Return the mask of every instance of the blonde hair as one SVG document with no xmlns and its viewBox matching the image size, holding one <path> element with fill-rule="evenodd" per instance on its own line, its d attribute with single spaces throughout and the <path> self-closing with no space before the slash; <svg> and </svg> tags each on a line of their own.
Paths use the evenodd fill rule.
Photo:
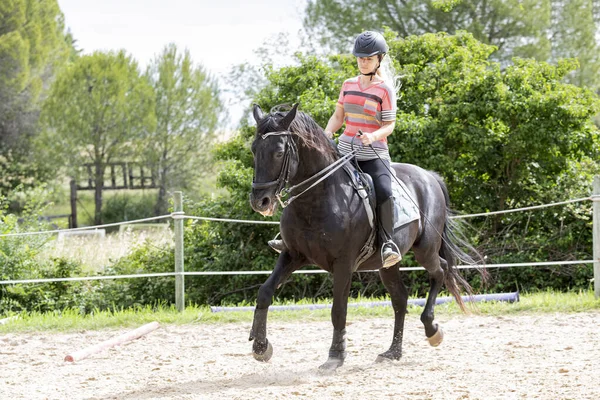
<svg viewBox="0 0 600 400">
<path fill-rule="evenodd" d="M 392 58 L 385 54 L 380 62 L 380 66 L 377 70 L 377 75 L 387 83 L 390 87 L 394 88 L 394 91 L 398 97 L 402 84 L 401 80 L 402 76 L 398 75 L 394 67 L 391 59 Z"/>
</svg>

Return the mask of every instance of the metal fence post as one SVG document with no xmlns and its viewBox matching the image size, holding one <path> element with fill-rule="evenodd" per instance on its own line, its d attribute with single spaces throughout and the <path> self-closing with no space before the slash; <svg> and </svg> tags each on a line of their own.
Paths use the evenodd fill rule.
<svg viewBox="0 0 600 400">
<path fill-rule="evenodd" d="M 593 250 L 594 268 L 593 266 L 594 274 L 594 292 L 596 298 L 600 298 L 600 176 L 595 176 L 593 183 L 593 194 L 592 198 L 593 202 Z"/>
<path fill-rule="evenodd" d="M 171 216 L 174 220 L 175 264 L 175 300 L 177 311 L 183 311 L 185 307 L 185 300 L 184 296 L 185 290 L 184 273 L 184 254 L 183 231 L 183 217 L 184 213 L 183 208 L 182 192 L 177 190 L 174 194 L 174 211 Z"/>
</svg>

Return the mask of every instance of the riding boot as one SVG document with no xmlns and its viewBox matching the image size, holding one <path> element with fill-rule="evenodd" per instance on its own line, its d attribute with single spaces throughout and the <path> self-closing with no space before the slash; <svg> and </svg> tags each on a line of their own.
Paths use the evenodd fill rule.
<svg viewBox="0 0 600 400">
<path fill-rule="evenodd" d="M 377 211 L 379 219 L 379 236 L 381 245 L 381 255 L 383 266 L 383 268 L 388 268 L 397 264 L 402 258 L 399 250 L 397 246 L 393 241 L 394 213 L 394 198 L 390 197 L 379 206 Z"/>
<path fill-rule="evenodd" d="M 285 249 L 285 245 L 283 241 L 284 240 L 278 239 L 268 240 L 268 245 L 274 250 L 278 253 L 280 253 Z"/>
</svg>

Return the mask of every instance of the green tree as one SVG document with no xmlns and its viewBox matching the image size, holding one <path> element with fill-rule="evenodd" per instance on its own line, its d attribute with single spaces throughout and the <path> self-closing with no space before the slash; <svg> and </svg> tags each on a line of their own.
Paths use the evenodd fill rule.
<svg viewBox="0 0 600 400">
<path fill-rule="evenodd" d="M 402 37 L 427 33 L 444 32 L 453 34 L 460 30 L 467 30 L 483 43 L 494 45 L 498 50 L 496 57 L 500 59 L 508 59 L 512 54 L 523 55 L 525 49 L 529 56 L 545 59 L 549 56 L 550 46 L 545 34 L 550 22 L 551 0 L 476 0 L 472 1 L 450 0 L 401 0 L 387 1 L 349 0 L 308 0 L 304 22 L 305 28 L 324 45 L 328 45 L 341 52 L 347 52 L 351 45 L 353 38 L 364 29 L 382 30 L 385 25 Z"/>
<path fill-rule="evenodd" d="M 252 110 L 252 101 L 255 97 L 268 83 L 265 74 L 276 65 L 287 64 L 294 56 L 297 51 L 294 47 L 290 45 L 289 35 L 285 33 L 280 33 L 265 40 L 260 46 L 252 51 L 256 59 L 260 60 L 259 64 L 248 61 L 232 67 L 225 79 L 224 93 L 230 97 L 227 105 L 246 105 L 247 107 L 240 121 L 233 122 L 242 124 L 251 118 Z"/>
<path fill-rule="evenodd" d="M 399 74 L 404 76 L 402 90 L 398 100 L 397 135 L 391 145 L 392 155 L 441 172 L 448 179 L 453 198 L 460 200 L 460 208 L 467 212 L 486 210 L 502 210 L 508 207 L 528 205 L 532 199 L 544 200 L 546 190 L 567 167 L 569 160 L 579 160 L 582 156 L 597 157 L 599 144 L 598 131 L 590 121 L 599 109 L 598 98 L 591 91 L 564 83 L 565 76 L 577 66 L 574 62 L 562 61 L 556 66 L 531 60 L 516 59 L 514 64 L 504 69 L 488 59 L 493 49 L 475 40 L 472 35 L 463 32 L 456 35 L 429 34 L 390 41 L 392 55 L 397 62 Z"/>
<path fill-rule="evenodd" d="M 112 161 L 119 161 L 132 154 L 134 146 L 146 133 L 152 131 L 155 125 L 153 92 L 149 82 L 141 75 L 136 62 L 123 51 L 106 53 L 98 52 L 80 57 L 57 77 L 44 104 L 42 117 L 46 130 L 43 140 L 44 148 L 67 163 L 68 172 L 76 178 L 78 168 L 85 163 L 93 164 L 93 173 L 95 189 L 95 224 L 101 224 L 102 193 L 106 164 Z"/>
<path fill-rule="evenodd" d="M 323 45 L 345 53 L 351 46 L 353 37 L 364 29 L 382 30 L 387 26 L 402 37 L 440 32 L 455 34 L 461 30 L 469 31 L 480 42 L 494 46 L 497 50 L 490 56 L 493 60 L 502 62 L 505 67 L 513 57 L 533 58 L 539 61 L 555 62 L 563 58 L 578 58 L 580 68 L 571 72 L 569 80 L 573 83 L 595 89 L 600 88 L 600 78 L 598 72 L 600 68 L 598 43 L 595 37 L 600 30 L 600 5 L 594 0 L 478 0 L 471 1 L 457 0 L 405 0 L 383 1 L 353 0 L 308 0 L 304 22 L 305 29 Z"/>
<path fill-rule="evenodd" d="M 431 34 L 391 41 L 391 52 L 404 79 L 398 104 L 397 131 L 391 145 L 394 159 L 408 161 L 439 172 L 446 178 L 454 207 L 463 212 L 495 211 L 566 200 L 566 193 L 575 194 L 568 182 L 584 180 L 574 179 L 575 165 L 584 165 L 587 171 L 599 170 L 588 162 L 598 158 L 600 139 L 591 119 L 599 110 L 598 98 L 589 90 L 565 83 L 566 76 L 577 66 L 573 61 L 561 61 L 556 65 L 520 59 L 503 69 L 489 58 L 492 49 L 474 40 L 472 36 L 463 32 L 452 36 Z M 591 231 L 588 222 L 573 208 L 532 213 L 497 215 L 474 221 L 478 231 L 473 239 L 492 262 L 510 262 L 585 259 L 589 256 Z M 575 269 L 545 270 L 536 271 L 511 269 L 497 273 L 498 281 L 507 286 L 497 288 L 516 290 L 515 283 L 530 287 L 542 288 L 546 285 L 561 288 L 571 286 L 584 287 L 591 270 L 579 267 Z M 592 182 L 588 179 L 585 185 L 577 185 L 577 197 L 588 196 Z"/>
<path fill-rule="evenodd" d="M 158 173 L 159 191 L 155 211 L 157 215 L 165 214 L 168 208 L 167 191 L 172 188 L 189 189 L 197 178 L 210 169 L 210 165 L 207 161 L 210 154 L 209 147 L 216 137 L 215 133 L 223 107 L 219 97 L 218 85 L 207 73 L 202 66 L 195 66 L 187 50 L 181 53 L 174 44 L 170 44 L 155 58 L 147 70 L 146 75 L 154 87 L 155 101 L 156 128 L 147 132 L 144 148 L 144 153 Z"/>
<path fill-rule="evenodd" d="M 73 50 L 71 34 L 65 33 L 63 17 L 56 0 L 5 0 L 0 3 L 0 153 L 8 162 L 1 165 L 0 170 L 3 180 L 0 186 L 0 192 L 6 193 L 21 184 L 30 186 L 41 180 L 48 179 L 47 170 L 42 166 L 37 166 L 30 150 L 30 140 L 37 132 L 36 128 L 42 100 L 55 72 L 61 68 Z M 28 179 L 24 181 L 21 176 L 25 170 Z"/>
<path fill-rule="evenodd" d="M 579 68 L 571 72 L 567 78 L 570 82 L 579 86 L 585 86 L 596 90 L 600 89 L 600 47 L 596 36 L 600 31 L 600 4 L 594 0 L 564 0 L 558 1 L 554 0 L 553 5 L 551 32 L 552 42 L 552 56 L 550 60 L 555 61 L 561 58 L 576 58 L 579 63 Z"/>
</svg>

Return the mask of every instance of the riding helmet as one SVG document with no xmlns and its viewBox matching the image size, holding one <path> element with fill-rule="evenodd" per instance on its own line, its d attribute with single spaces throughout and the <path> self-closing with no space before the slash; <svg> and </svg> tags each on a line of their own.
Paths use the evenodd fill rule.
<svg viewBox="0 0 600 400">
<path fill-rule="evenodd" d="M 388 46 L 384 37 L 380 33 L 372 31 L 365 31 L 358 36 L 355 41 L 353 50 L 352 54 L 356 57 L 369 57 L 375 55 L 382 55 L 388 52 Z"/>
</svg>

